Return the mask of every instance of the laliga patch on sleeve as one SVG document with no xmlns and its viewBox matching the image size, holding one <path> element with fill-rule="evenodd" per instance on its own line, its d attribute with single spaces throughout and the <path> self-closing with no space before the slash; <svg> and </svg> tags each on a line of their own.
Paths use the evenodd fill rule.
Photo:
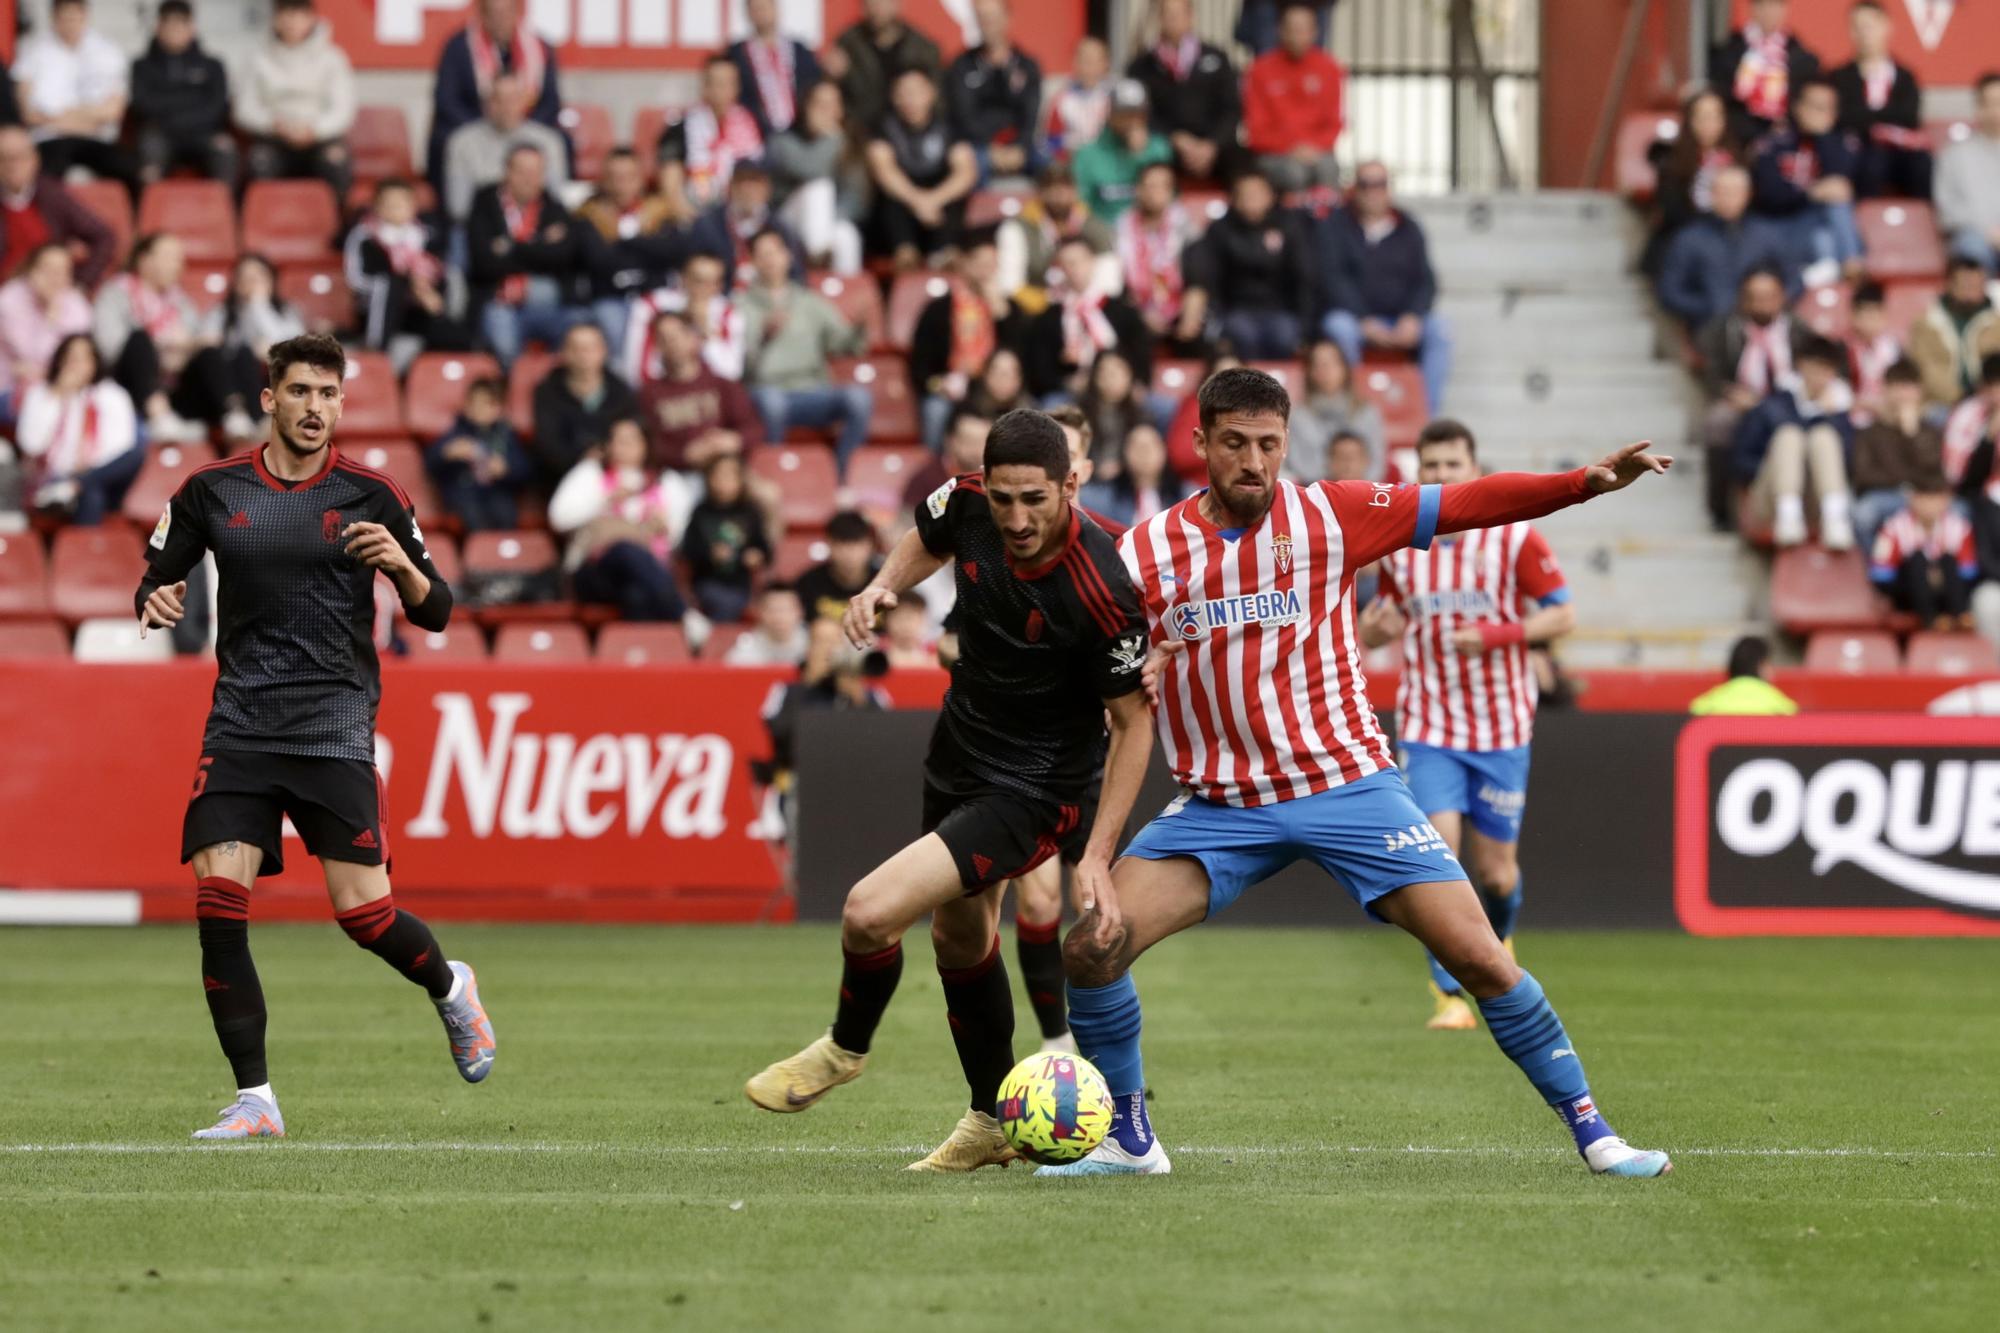
<svg viewBox="0 0 2000 1333">
<path fill-rule="evenodd" d="M 942 517 L 948 505 L 950 496 L 957 484 L 958 479 L 954 477 L 949 479 L 930 495 L 926 502 L 927 511 L 935 519 Z"/>
<path fill-rule="evenodd" d="M 171 505 L 164 506 L 148 544 L 155 549 L 164 550 L 167 541 L 171 520 Z"/>
</svg>

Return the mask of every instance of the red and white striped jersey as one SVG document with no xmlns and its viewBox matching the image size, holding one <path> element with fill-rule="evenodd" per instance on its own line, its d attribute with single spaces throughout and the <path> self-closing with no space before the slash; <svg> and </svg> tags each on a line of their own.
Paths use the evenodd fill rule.
<svg viewBox="0 0 2000 1333">
<path fill-rule="evenodd" d="M 1967 578 L 1976 577 L 1978 564 L 1973 528 L 1969 520 L 1956 509 L 1948 509 L 1934 526 L 1926 527 L 1909 508 L 1904 508 L 1891 516 L 1880 528 L 1870 555 L 1871 575 L 1878 582 L 1893 579 L 1900 565 L 1911 555 L 1920 555 L 1933 562 L 1948 561 L 1957 565 Z"/>
<path fill-rule="evenodd" d="M 1367 701 L 1351 586 L 1354 571 L 1407 544 L 1427 545 L 1439 519 L 1440 488 L 1358 482 L 1280 483 L 1268 515 L 1250 530 L 1219 531 L 1201 515 L 1198 494 L 1137 525 L 1119 540 L 1119 551 L 1144 602 L 1151 643 L 1178 636 L 1189 648 L 1170 660 L 1161 679 L 1157 727 L 1170 769 L 1184 788 L 1232 806 L 1258 806 L 1305 796 L 1394 767 L 1389 748 Z"/>
<path fill-rule="evenodd" d="M 1476 656 L 1462 656 L 1451 644 L 1458 631 L 1483 624 L 1516 624 L 1525 618 L 1528 602 L 1560 602 L 1569 596 L 1563 576 L 1546 541 L 1525 521 L 1472 531 L 1439 541 L 1426 551 L 1402 550 L 1389 556 L 1382 565 L 1381 589 L 1407 616 L 1398 699 L 1399 739 L 1463 752 L 1501 750 L 1530 744 L 1538 689 L 1524 642 L 1504 644 Z"/>
</svg>

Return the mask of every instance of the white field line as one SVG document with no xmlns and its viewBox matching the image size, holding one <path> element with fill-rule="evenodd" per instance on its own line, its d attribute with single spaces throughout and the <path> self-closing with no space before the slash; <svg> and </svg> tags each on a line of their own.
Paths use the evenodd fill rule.
<svg viewBox="0 0 2000 1333">
<path fill-rule="evenodd" d="M 390 1142 L 332 1142 L 289 1140 L 282 1142 L 87 1142 L 0 1144 L 0 1155 L 143 1155 L 248 1151 L 343 1153 L 554 1154 L 654 1157 L 801 1156 L 904 1156 L 929 1152 L 929 1145 L 871 1146 L 717 1145 L 430 1141 Z M 1389 1156 L 1404 1155 L 1530 1158 L 1569 1153 L 1571 1149 L 1467 1146 L 1318 1144 L 1314 1145 L 1177 1145 L 1170 1150 L 1176 1154 L 1221 1157 L 1283 1157 L 1324 1155 Z M 2000 1159 L 2000 1150 L 1937 1150 L 1870 1147 L 1695 1147 L 1669 1148 L 1675 1156 L 1772 1159 L 1801 1158 L 1826 1159 L 1937 1160 Z"/>
</svg>

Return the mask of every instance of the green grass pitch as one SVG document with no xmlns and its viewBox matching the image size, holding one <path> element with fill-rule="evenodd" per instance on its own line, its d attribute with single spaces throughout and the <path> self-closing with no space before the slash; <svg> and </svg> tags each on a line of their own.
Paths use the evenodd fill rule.
<svg viewBox="0 0 2000 1333">
<path fill-rule="evenodd" d="M 1244 1329 L 1971 1330 L 2000 1324 L 2000 1023 L 1990 942 L 1712 942 L 1662 935 L 1522 934 L 1522 954 L 1561 1009 L 1611 1121 L 1635 1141 L 1675 1151 L 1677 1171 L 1658 1183 L 1591 1179 L 1559 1126 L 1483 1034 L 1430 1034 L 1418 953 L 1389 930 L 1193 932 L 1140 964 L 1155 1119 L 1176 1163 L 1170 1179 L 1039 1182 L 1021 1168 L 939 1180 L 900 1169 L 956 1120 L 963 1098 L 927 946 L 918 938 L 868 1075 L 807 1114 L 778 1118 L 748 1106 L 741 1081 L 823 1029 L 834 992 L 835 938 L 829 929 L 443 928 L 447 949 L 477 965 L 501 1045 L 495 1076 L 477 1089 L 461 1085 L 423 997 L 328 926 L 253 929 L 272 1016 L 272 1069 L 292 1138 L 243 1148 L 189 1145 L 230 1090 L 201 1002 L 192 929 L 0 931 L 0 1329 L 317 1328 Z"/>
</svg>

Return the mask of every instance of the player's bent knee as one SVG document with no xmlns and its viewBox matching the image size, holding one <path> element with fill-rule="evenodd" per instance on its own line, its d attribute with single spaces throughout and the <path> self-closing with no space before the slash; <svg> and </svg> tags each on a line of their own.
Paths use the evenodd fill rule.
<svg viewBox="0 0 2000 1333">
<path fill-rule="evenodd" d="M 1441 959 L 1450 973 L 1475 997 L 1483 999 L 1503 994 L 1519 982 L 1523 971 L 1510 954 L 1495 941 L 1491 947 L 1483 945 L 1458 957 Z"/>
<path fill-rule="evenodd" d="M 1107 936 L 1097 928 L 1095 916 L 1089 916 L 1072 929 L 1063 942 L 1063 956 L 1066 976 L 1070 984 L 1082 988 L 1096 988 L 1111 984 L 1130 967 L 1129 929 L 1122 924 Z"/>
<path fill-rule="evenodd" d="M 1467 867 L 1476 886 L 1485 894 L 1504 897 L 1517 890 L 1520 878 L 1517 859 L 1510 852 L 1475 857 Z"/>
</svg>

